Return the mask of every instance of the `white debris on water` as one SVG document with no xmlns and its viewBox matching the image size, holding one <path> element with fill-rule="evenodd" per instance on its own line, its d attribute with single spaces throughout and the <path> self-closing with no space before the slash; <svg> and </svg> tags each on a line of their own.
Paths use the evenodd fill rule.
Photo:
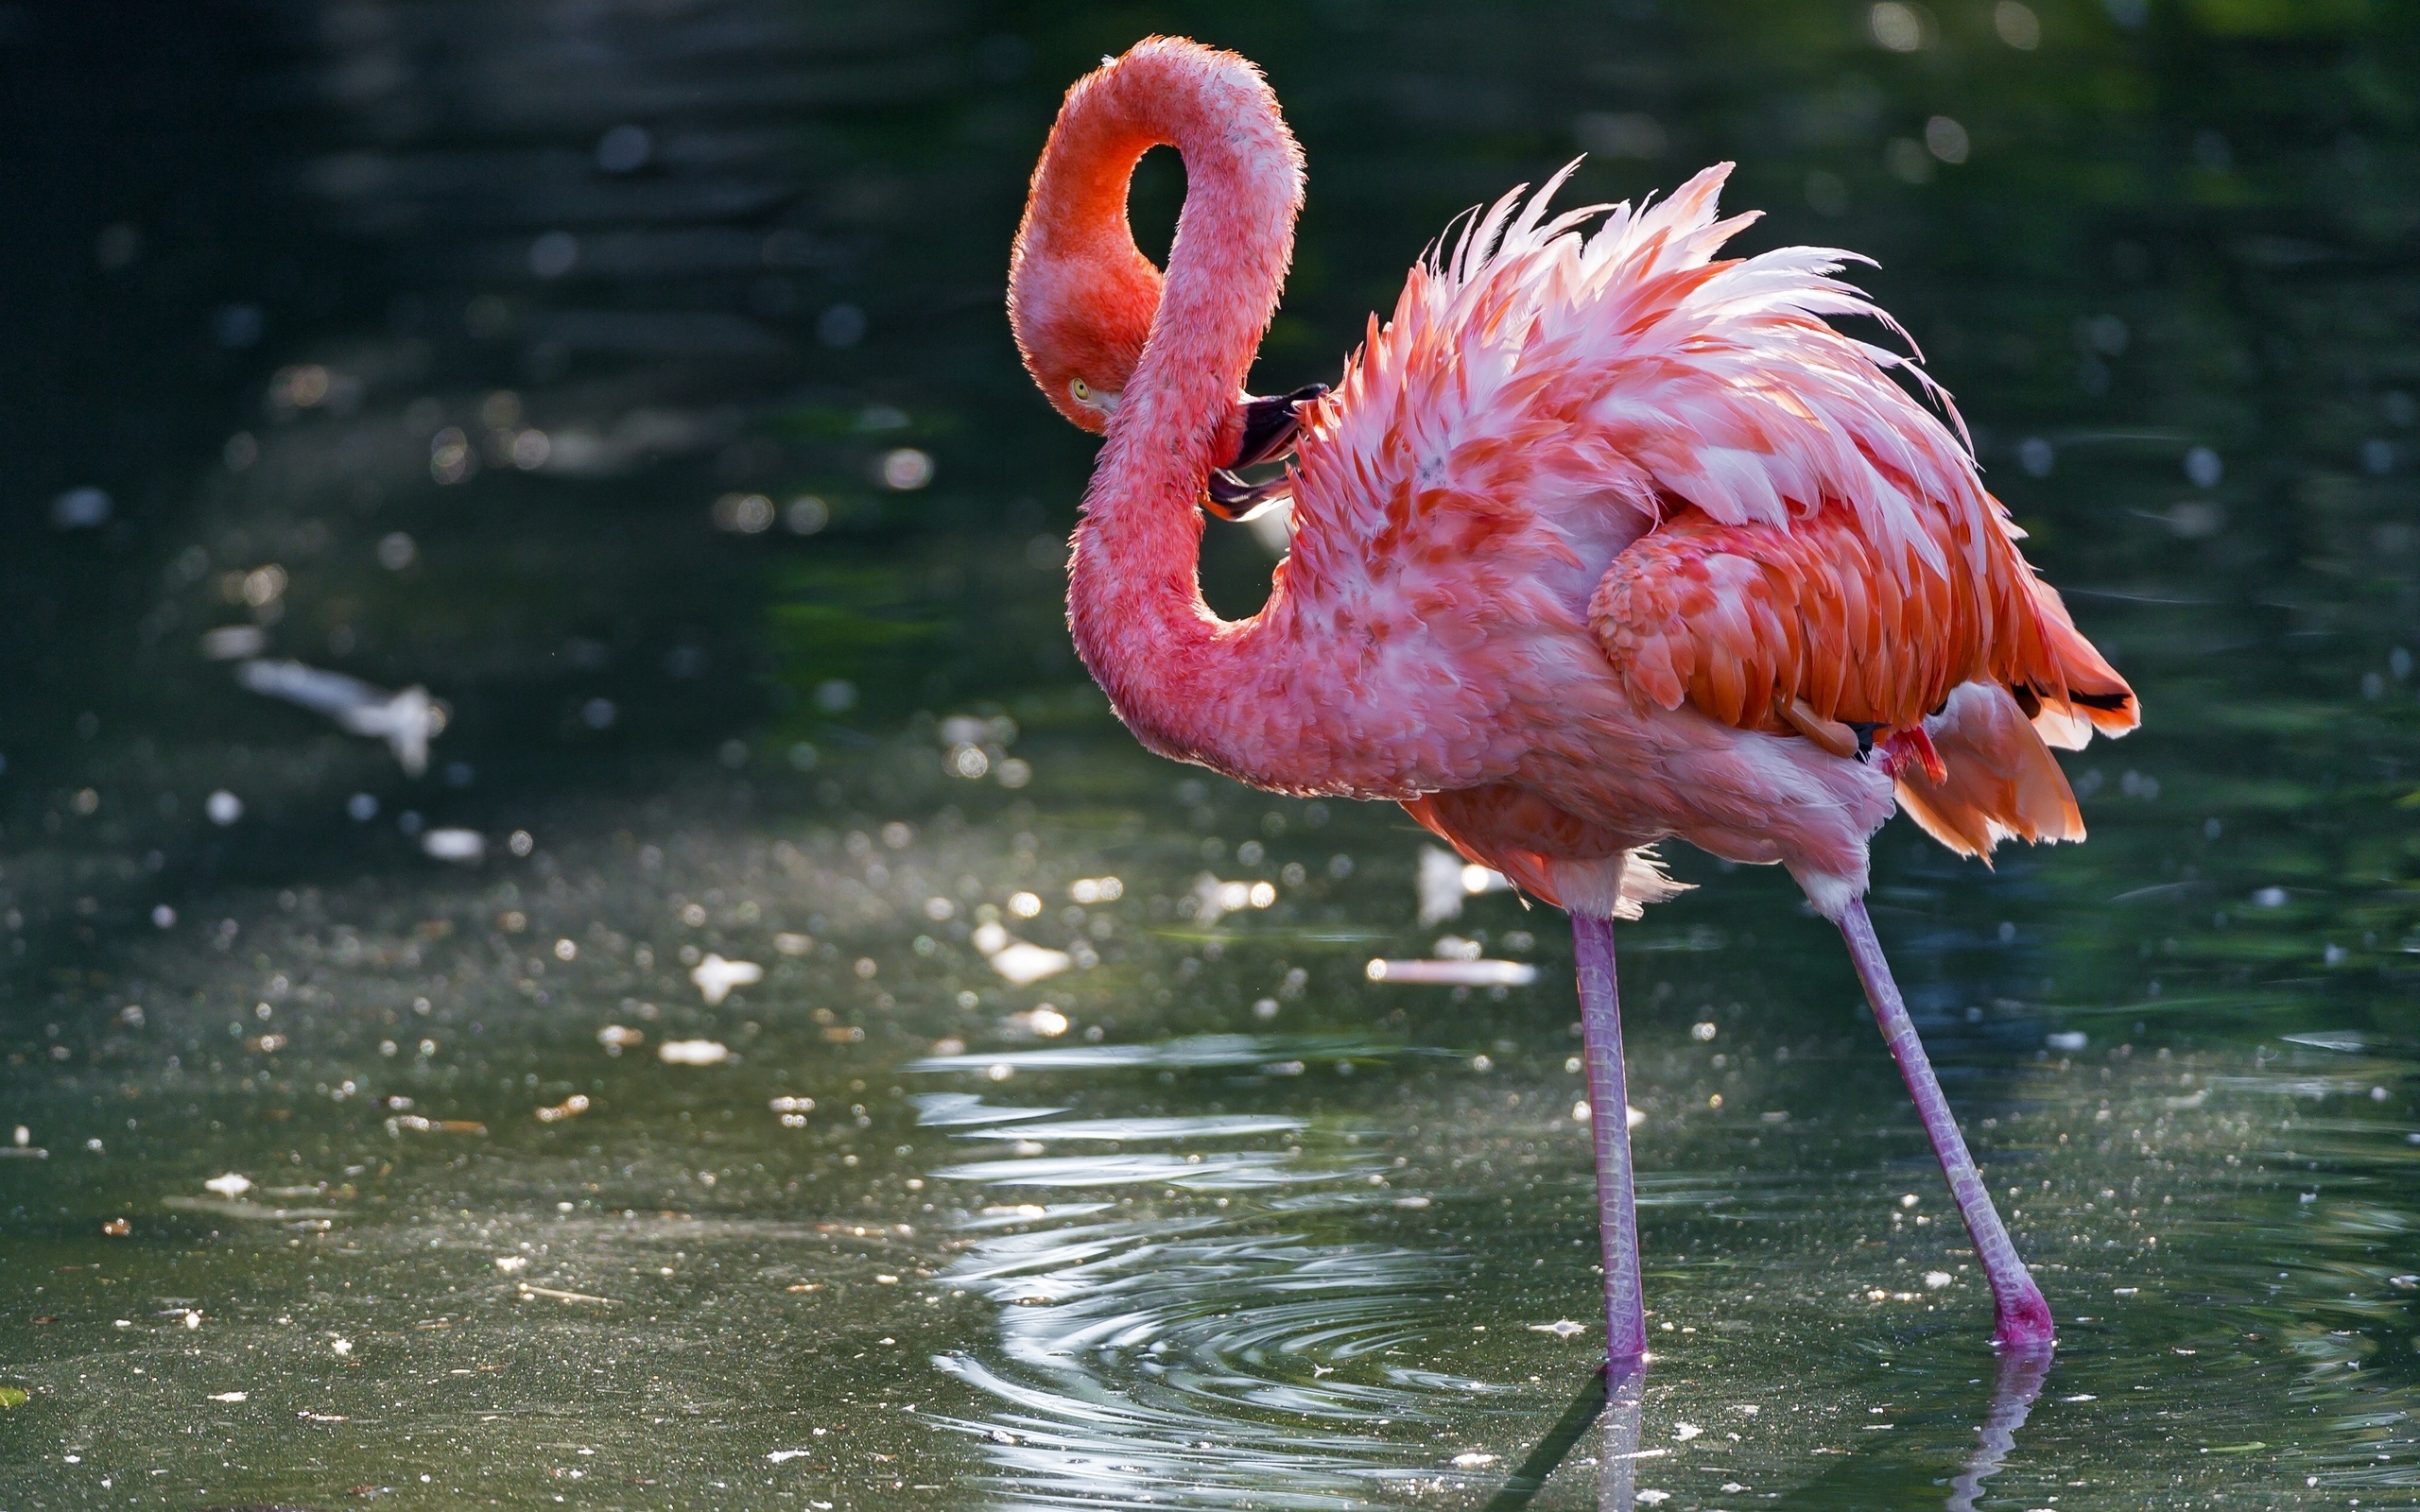
<svg viewBox="0 0 2420 1512">
<path fill-rule="evenodd" d="M 1419 902 L 1418 922 L 1423 929 L 1458 918 L 1467 898 L 1492 892 L 1510 890 L 1511 883 L 1500 873 L 1482 866 L 1464 862 L 1454 853 L 1434 846 L 1422 846 L 1415 878 Z"/>
<path fill-rule="evenodd" d="M 232 1199 L 242 1197 L 253 1185 L 250 1178 L 238 1174 L 230 1173 L 206 1180 L 203 1184 L 207 1190 Z"/>
<path fill-rule="evenodd" d="M 222 1393 L 211 1394 L 208 1400 L 218 1402 L 229 1403 L 241 1403 L 249 1400 L 249 1393 L 244 1391 L 231 1391 Z"/>
<path fill-rule="evenodd" d="M 1468 1469 L 1484 1468 L 1495 1464 L 1498 1456 L 1491 1453 L 1472 1452 L 1455 1455 L 1450 1462 L 1456 1468 Z"/>
<path fill-rule="evenodd" d="M 476 865 L 483 861 L 486 848 L 484 837 L 479 832 L 461 828 L 447 827 L 427 831 L 421 837 L 423 852 L 434 859 L 463 865 Z"/>
<path fill-rule="evenodd" d="M 717 954 L 708 954 L 690 972 L 691 980 L 699 988 L 707 1006 L 717 1005 L 724 1002 L 734 988 L 756 984 L 764 978 L 764 968 L 758 963 L 741 960 L 727 960 Z"/>
<path fill-rule="evenodd" d="M 1055 1038 L 1064 1034 L 1071 1025 L 1071 1021 L 1053 1005 L 1046 1003 L 1026 1013 L 1011 1015 L 1009 1022 L 1013 1029 L 1043 1038 Z"/>
<path fill-rule="evenodd" d="M 1954 1277 L 1948 1272 L 1934 1270 L 1926 1273 L 1924 1279 L 1925 1284 L 1928 1289 L 1937 1290 L 1945 1288 L 1953 1284 Z"/>
<path fill-rule="evenodd" d="M 1364 971 L 1370 981 L 1407 985 L 1427 985 L 1505 987 L 1530 986 L 1537 979 L 1538 968 L 1529 963 L 1494 959 L 1459 960 L 1447 959 L 1373 959 L 1368 962 Z"/>
<path fill-rule="evenodd" d="M 728 1046 L 715 1040 L 699 1039 L 667 1041 L 659 1046 L 658 1054 L 661 1060 L 667 1064 L 697 1066 L 721 1065 L 731 1057 Z"/>
<path fill-rule="evenodd" d="M 1250 909 L 1265 909 L 1273 905 L 1278 895 L 1274 885 L 1268 882 L 1223 881 L 1205 871 L 1197 876 L 1189 895 L 1179 902 L 1179 912 L 1202 928 L 1212 928 L 1224 915 Z"/>
<path fill-rule="evenodd" d="M 612 1024 L 599 1029 L 596 1038 L 609 1056 L 618 1057 L 624 1049 L 645 1043 L 645 1032 L 617 1024 Z"/>
<path fill-rule="evenodd" d="M 255 657 L 268 647 L 268 634 L 264 628 L 256 625 L 239 624 L 218 627 L 205 632 L 201 638 L 201 652 L 205 659 L 217 662 L 241 660 Z"/>
<path fill-rule="evenodd" d="M 2085 1048 L 2088 1042 L 2088 1037 L 2083 1031 L 2060 1031 L 2046 1035 L 2045 1043 L 2048 1049 L 2065 1053 L 2080 1052 Z"/>
<path fill-rule="evenodd" d="M 1065 971 L 1073 964 L 1072 956 L 1067 953 L 1021 941 L 1011 941 L 990 956 L 990 963 L 995 971 L 1014 985 L 1029 985 Z"/>
<path fill-rule="evenodd" d="M 1593 1106 L 1584 1099 L 1574 1103 L 1570 1116 L 1577 1122 L 1591 1122 L 1593 1118 Z M 1626 1128 L 1635 1129 L 1648 1121 L 1648 1115 L 1634 1107 L 1626 1106 Z"/>
<path fill-rule="evenodd" d="M 354 678 L 291 661 L 247 660 L 236 668 L 237 681 L 250 691 L 326 715 L 346 731 L 385 741 L 406 773 L 416 778 L 426 771 L 429 742 L 445 729 L 449 712 L 418 684 L 393 694 Z"/>
<path fill-rule="evenodd" d="M 1530 1331 L 1550 1334 L 1562 1339 L 1568 1339 L 1587 1332 L 1586 1326 L 1568 1319 L 1560 1319 L 1551 1323 L 1530 1325 Z"/>
</svg>

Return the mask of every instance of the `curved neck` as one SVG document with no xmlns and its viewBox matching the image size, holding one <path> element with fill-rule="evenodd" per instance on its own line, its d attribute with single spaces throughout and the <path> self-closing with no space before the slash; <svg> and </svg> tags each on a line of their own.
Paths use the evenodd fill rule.
<svg viewBox="0 0 2420 1512">
<path fill-rule="evenodd" d="M 1198 582 L 1201 492 L 1213 458 L 1236 444 L 1236 395 L 1275 306 L 1288 263 L 1302 185 L 1300 155 L 1264 79 L 1240 57 L 1154 38 L 1079 84 L 1072 92 L 1035 182 L 1038 195 L 1060 183 L 1098 185 L 1100 170 L 1125 175 L 1149 145 L 1172 144 L 1184 157 L 1188 187 L 1155 318 L 1089 486 L 1071 563 L 1069 618 L 1079 652 L 1123 718 L 1151 748 L 1262 781 L 1283 782 L 1284 752 L 1231 716 L 1249 683 L 1279 672 L 1251 645 L 1263 622 L 1223 623 L 1205 605 Z M 1091 148 L 1095 161 L 1054 162 L 1063 150 Z M 1123 177 L 1115 194 L 1122 227 Z"/>
</svg>

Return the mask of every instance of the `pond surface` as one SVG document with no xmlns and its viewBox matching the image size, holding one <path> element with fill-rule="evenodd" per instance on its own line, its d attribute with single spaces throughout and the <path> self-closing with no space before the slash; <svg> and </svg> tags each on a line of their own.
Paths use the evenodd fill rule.
<svg viewBox="0 0 2420 1512">
<path fill-rule="evenodd" d="M 2398 7 L 2240 0 L 2017 4 L 1159 7 L 1090 19 L 1054 9 L 686 0 L 265 4 L 0 10 L 9 126 L 7 625 L 0 627 L 0 1506 L 1216 1507 L 2264 1508 L 2420 1504 L 2419 717 L 2418 16 Z M 1059 616 L 1063 544 L 1091 451 L 1028 391 L 998 313 L 1006 241 L 1063 83 L 1151 28 L 1201 34 L 1266 63 L 1310 156 L 1302 257 L 1254 387 L 1324 379 L 1447 215 L 1589 148 L 1578 193 L 1634 196 L 1730 157 L 1754 247 L 1815 240 L 1876 254 L 1869 284 L 1924 344 L 2042 566 L 2145 697 L 2145 730 L 2069 759 L 2093 842 L 1960 866 L 1898 821 L 1877 841 L 1876 916 L 1971 1141 L 2061 1323 L 2053 1362 L 1996 1360 L 1986 1292 L 1838 941 L 1775 873 L 1670 856 L 1697 890 L 1620 930 L 1654 1360 L 1600 1412 L 1593 1202 L 1566 930 L 1503 893 L 1477 893 L 1394 812 L 1262 797 L 1138 752 L 1075 666 Z M 1247 610 L 1270 559 L 1248 531 L 1216 530 L 1206 571 L 1221 608 Z M 1182 184 L 1153 162 L 1135 195 L 1147 243 L 1164 241 Z"/>
</svg>

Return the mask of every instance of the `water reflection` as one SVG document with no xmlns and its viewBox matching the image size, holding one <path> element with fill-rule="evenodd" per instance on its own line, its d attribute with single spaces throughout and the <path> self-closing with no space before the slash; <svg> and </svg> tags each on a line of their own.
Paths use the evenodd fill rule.
<svg viewBox="0 0 2420 1512">
<path fill-rule="evenodd" d="M 1976 1512 L 1977 1499 L 1983 1494 L 1984 1483 L 1998 1472 L 2015 1446 L 2015 1435 L 2023 1427 L 2047 1381 L 2053 1360 L 2050 1349 L 2011 1350 L 1999 1361 L 1988 1416 L 1979 1431 L 1981 1442 L 1962 1472 L 1951 1483 L 1951 1494 L 1945 1505 L 1948 1512 Z"/>
</svg>

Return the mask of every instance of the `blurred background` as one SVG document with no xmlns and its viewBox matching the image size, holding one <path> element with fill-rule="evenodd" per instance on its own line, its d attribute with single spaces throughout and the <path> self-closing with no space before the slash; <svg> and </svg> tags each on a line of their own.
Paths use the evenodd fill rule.
<svg viewBox="0 0 2420 1512">
<path fill-rule="evenodd" d="M 1448 217 L 1586 152 L 1567 200 L 1633 198 L 1734 159 L 1727 207 L 1766 212 L 1743 244 L 1847 247 L 1956 398 L 2032 558 L 2144 696 L 2145 730 L 2068 760 L 2093 843 L 1962 867 L 1898 824 L 1877 843 L 1880 913 L 1988 1165 L 2028 1161 L 2057 1218 L 2023 1223 L 2061 1313 L 2144 1297 L 2141 1321 L 2067 1335 L 2110 1375 L 2064 1395 L 2142 1408 L 2034 1420 L 2024 1494 L 2112 1507 L 2256 1486 L 2261 1505 L 2407 1497 L 2411 1340 L 2413 952 L 2419 952 L 2420 11 L 2377 0 L 2114 0 L 1047 7 L 786 0 L 95 0 L 0 7 L 0 1128 L 1 1240 L 26 1260 L 0 1312 L 0 1484 L 31 1505 L 291 1499 L 417 1486 L 425 1503 L 562 1490 L 580 1455 L 621 1455 L 631 1504 L 672 1504 L 744 1460 L 752 1505 L 866 1495 L 1054 1505 L 1163 1484 L 1238 1505 L 1282 1483 L 1302 1505 L 1487 1492 L 1578 1381 L 1539 1324 L 1588 1314 L 1585 1139 L 1573 1135 L 1564 932 L 1508 900 L 1416 889 L 1421 843 L 1396 815 L 1262 798 L 1139 754 L 1074 662 L 1062 618 L 1064 542 L 1096 444 L 1054 418 L 1018 368 L 1000 305 L 1025 182 L 1066 83 L 1150 31 L 1193 34 L 1263 64 L 1309 158 L 1300 250 L 1254 389 L 1327 380 Z M 1844 1360 L 1837 1410 L 1861 1426 L 1918 1369 L 1956 1399 L 1840 1480 L 1789 1435 L 1668 1482 L 1675 1508 L 1788 1486 L 1794 1505 L 1938 1504 L 1984 1412 L 1978 1294 L 1867 1276 L 1932 1177 L 1841 961 L 1781 879 L 1675 855 L 1701 890 L 1624 936 L 1645 1092 L 1651 1285 L 1753 1330 L 1659 1386 L 1650 1434 Z M 1274 1136 L 1187 1187 L 1162 1165 L 969 1167 L 923 1088 L 1004 1066 L 1095 1119 L 1263 1117 L 1152 1137 Z M 1162 1361 L 1033 1333 L 995 1243 L 1128 1181 L 1122 1245 L 1177 1280 L 1095 1299 L 1093 1320 L 1160 1318 Z M 955 1427 L 888 1420 L 845 1469 L 820 1447 L 832 1400 L 952 1403 Z M 560 1432 L 473 1393 L 534 1305 L 551 1309 L 528 1358 Z M 1221 611 L 1253 609 L 1273 558 L 1251 531 L 1212 526 L 1204 576 Z M 1401 1319 L 1507 1314 L 1449 1365 L 1383 1365 Z M 1298 1161 L 1421 1207 L 1256 1208 Z M 441 1317 L 461 1365 L 393 1347 L 380 1381 L 439 1381 L 443 1410 L 377 1409 L 375 1329 L 435 1350 Z M 1385 955 L 1510 966 L 1421 996 L 1367 980 Z M 1132 197 L 1139 240 L 1163 253 L 1184 182 L 1158 152 Z M 1293 1259 L 1176 1260 L 1178 1238 L 1239 1224 Z M 1342 1280 L 1305 1314 L 1283 1299 L 1311 1249 Z M 769 1337 L 786 1365 L 743 1394 L 728 1373 Z M 1125 1060 L 1009 1061 L 1084 1039 Z M 200 1470 L 169 1449 L 200 1431 L 232 1451 Z M 1507 1171 L 1545 1194 L 1498 1221 Z M 527 1432 L 474 1453 L 488 1409 Z M 669 1071 L 668 1039 L 729 1067 Z"/>
<path fill-rule="evenodd" d="M 1059 555 L 1093 443 L 1049 422 L 1014 362 L 1001 313 L 1003 258 L 1033 157 L 1066 81 L 1150 28 L 1197 32 L 1264 61 L 1313 160 L 1300 258 L 1255 379 L 1265 392 L 1328 377 L 1448 216 L 1586 151 L 1574 199 L 1651 193 L 1716 159 L 1739 162 L 1729 203 L 1767 212 L 1751 244 L 1839 243 L 1880 261 L 1866 279 L 1961 400 L 1993 484 L 2032 533 L 2031 554 L 2166 712 L 2125 754 L 2215 746 L 2313 788 L 2392 786 L 2409 663 L 2408 511 L 2415 406 L 2402 272 L 2415 210 L 2404 122 L 2411 41 L 2390 8 L 2204 0 L 2172 6 L 1523 7 L 1491 18 L 1352 4 L 1129 12 L 566 1 L 557 4 L 17 8 L 0 43 L 17 167 L 6 182 L 9 483 L 1 833 L 35 905 L 12 948 L 65 954 L 198 881 L 276 881 L 410 850 L 395 816 L 493 825 L 540 794 L 633 791 L 738 739 L 777 786 L 833 740 L 974 708 L 1110 738 L 1059 624 Z M 292 660 L 435 696 L 444 724 L 424 778 L 243 681 L 249 659 Z M 1267 583 L 1267 557 L 1243 531 L 1212 533 L 1213 600 L 1242 613 Z M 1161 152 L 1134 196 L 1142 240 L 1162 251 L 1183 184 Z M 2251 687 L 2340 716 L 2297 721 L 2243 708 Z M 244 822 L 213 825 L 210 794 L 240 799 Z"/>
</svg>

